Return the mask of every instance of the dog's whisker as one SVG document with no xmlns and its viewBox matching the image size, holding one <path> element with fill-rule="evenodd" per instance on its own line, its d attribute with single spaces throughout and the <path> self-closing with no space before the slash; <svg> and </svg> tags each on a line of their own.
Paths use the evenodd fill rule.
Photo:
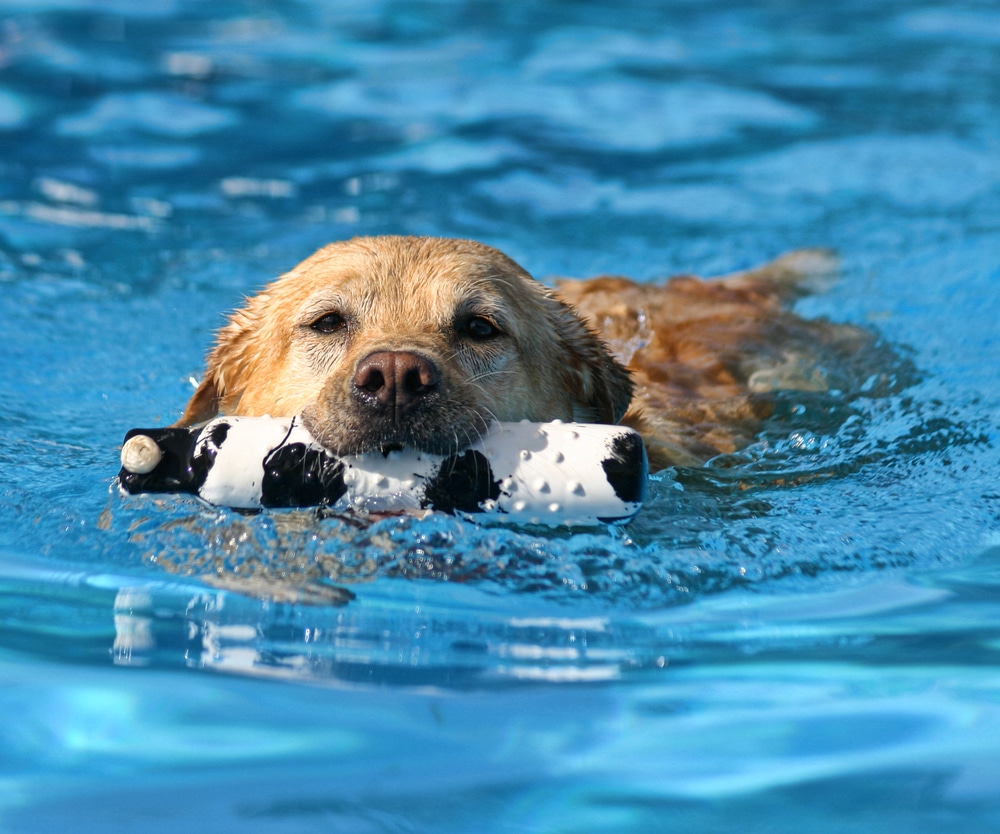
<svg viewBox="0 0 1000 834">
<path fill-rule="evenodd" d="M 513 375 L 513 371 L 508 368 L 501 368 L 499 369 L 492 369 L 488 371 L 484 371 L 473 375 L 467 381 L 473 383 L 478 383 L 483 380 L 496 377 L 510 376 Z"/>
</svg>

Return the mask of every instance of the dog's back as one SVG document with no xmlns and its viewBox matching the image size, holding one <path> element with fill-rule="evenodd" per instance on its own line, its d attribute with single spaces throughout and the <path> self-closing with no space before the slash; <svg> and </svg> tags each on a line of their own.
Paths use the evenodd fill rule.
<svg viewBox="0 0 1000 834">
<path fill-rule="evenodd" d="M 799 250 L 754 270 L 710 280 L 681 276 L 662 283 L 641 284 L 620 276 L 558 281 L 559 295 L 578 310 L 631 371 L 636 387 L 632 405 L 623 421 L 640 431 L 646 440 L 652 468 L 659 469 L 669 465 L 696 465 L 718 454 L 730 453 L 752 441 L 772 409 L 776 391 L 828 392 L 857 390 L 871 371 L 876 337 L 871 331 L 854 326 L 802 318 L 789 310 L 790 302 L 827 282 L 836 268 L 836 259 L 822 250 Z"/>
</svg>

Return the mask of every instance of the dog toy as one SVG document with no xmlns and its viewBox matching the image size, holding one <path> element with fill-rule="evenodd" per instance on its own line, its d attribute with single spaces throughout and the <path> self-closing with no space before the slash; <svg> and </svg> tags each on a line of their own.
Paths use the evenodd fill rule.
<svg viewBox="0 0 1000 834">
<path fill-rule="evenodd" d="M 497 423 L 469 448 L 450 455 L 435 455 L 408 449 L 351 456 L 334 456 L 317 443 L 298 418 L 222 417 L 196 428 L 134 429 L 126 434 L 118 483 L 125 493 L 191 493 L 214 505 L 243 509 L 320 506 L 371 512 L 390 512 L 430 509 L 456 514 L 486 514 L 519 523 L 575 526 L 626 521 L 637 512 L 645 496 L 648 468 L 643 442 L 635 431 L 621 426 L 567 423 Z"/>
</svg>

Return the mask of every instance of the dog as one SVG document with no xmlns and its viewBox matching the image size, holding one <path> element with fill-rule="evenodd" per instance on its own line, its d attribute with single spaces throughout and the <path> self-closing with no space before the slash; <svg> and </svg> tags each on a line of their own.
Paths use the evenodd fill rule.
<svg viewBox="0 0 1000 834">
<path fill-rule="evenodd" d="M 855 357 L 873 344 L 873 334 L 859 327 L 805 319 L 788 310 L 790 302 L 833 272 L 834 258 L 818 249 L 797 251 L 755 270 L 709 280 L 682 275 L 661 283 L 639 283 L 617 276 L 558 281 L 550 290 L 500 251 L 474 241 L 441 238 L 382 236 L 357 238 L 324 247 L 246 302 L 222 327 L 207 360 L 206 372 L 177 425 L 192 426 L 220 414 L 288 416 L 299 414 L 318 441 L 338 456 L 411 446 L 437 455 L 461 451 L 494 421 L 573 421 L 628 424 L 638 430 L 646 443 L 651 469 L 696 465 L 749 444 L 768 415 L 774 393 L 783 390 L 815 392 L 841 388 Z"/>
</svg>

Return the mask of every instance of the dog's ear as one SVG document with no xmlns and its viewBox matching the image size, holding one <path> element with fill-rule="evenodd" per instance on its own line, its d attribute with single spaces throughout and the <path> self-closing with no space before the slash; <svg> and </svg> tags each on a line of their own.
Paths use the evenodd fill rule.
<svg viewBox="0 0 1000 834">
<path fill-rule="evenodd" d="M 570 305 L 547 293 L 544 301 L 550 324 L 557 341 L 559 353 L 555 363 L 562 382 L 573 397 L 574 420 L 582 422 L 616 424 L 622 419 L 632 398 L 634 385 L 629 372 L 614 356 L 608 347 Z"/>
<path fill-rule="evenodd" d="M 208 355 L 205 374 L 202 381 L 188 402 L 184 412 L 175 426 L 191 426 L 211 419 L 221 412 L 231 412 L 239 401 L 249 370 L 252 366 L 252 352 L 259 326 L 259 310 L 263 302 L 260 295 L 249 301 L 246 307 L 234 313 L 227 324 L 219 331 L 215 345 Z"/>
</svg>

